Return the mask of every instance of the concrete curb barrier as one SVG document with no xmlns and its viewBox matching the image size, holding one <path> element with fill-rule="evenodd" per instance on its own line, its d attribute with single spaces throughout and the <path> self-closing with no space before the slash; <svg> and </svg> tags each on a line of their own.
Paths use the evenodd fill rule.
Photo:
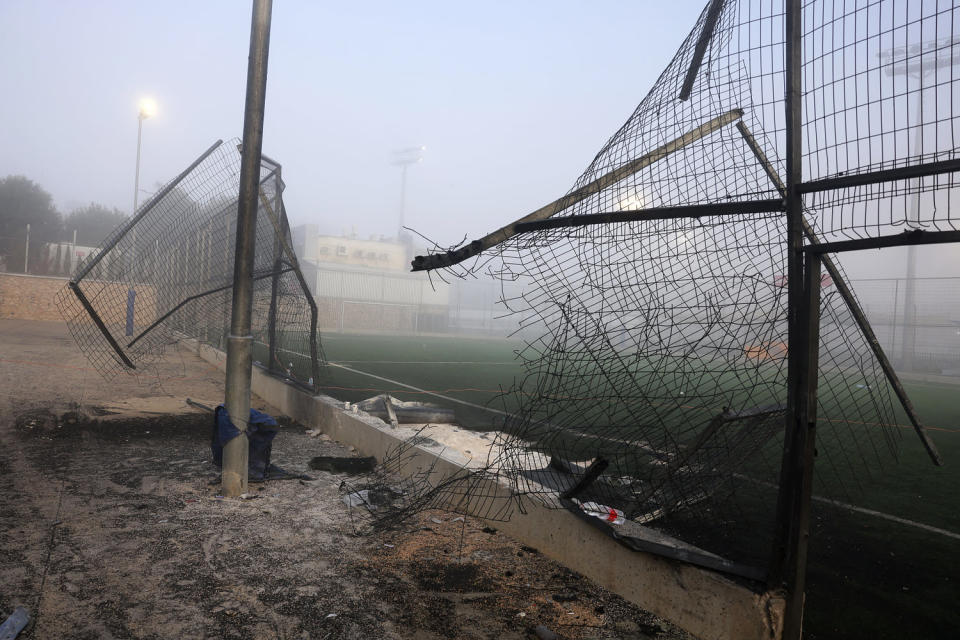
<svg viewBox="0 0 960 640">
<path fill-rule="evenodd" d="M 523 512 L 515 510 L 509 521 L 495 523 L 499 530 L 587 577 L 613 592 L 701 638 L 712 640 L 778 640 L 781 636 L 784 601 L 782 594 L 752 590 L 718 573 L 650 554 L 630 550 L 565 510 L 549 508 L 535 501 L 525 500 Z M 355 447 L 363 456 L 373 456 L 380 460 L 403 441 L 383 421 L 363 414 L 344 411 L 341 402 L 324 395 L 312 395 L 254 367 L 251 390 L 260 398 L 301 423 L 320 429 L 334 439 Z M 455 452 L 434 451 L 422 446 L 412 447 L 403 474 L 430 471 L 440 477 L 447 477 L 461 470 L 465 460 L 458 460 Z M 189 339 L 186 344 L 207 361 L 223 369 L 226 361 L 225 353 Z M 496 500 L 511 500 L 510 489 L 492 481 L 481 493 Z"/>
</svg>

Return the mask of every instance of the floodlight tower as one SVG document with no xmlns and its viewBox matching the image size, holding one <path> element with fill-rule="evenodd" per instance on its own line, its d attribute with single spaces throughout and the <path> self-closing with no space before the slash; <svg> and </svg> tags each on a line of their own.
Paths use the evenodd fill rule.
<svg viewBox="0 0 960 640">
<path fill-rule="evenodd" d="M 423 152 L 427 149 L 423 145 L 396 150 L 393 152 L 394 158 L 391 164 L 401 167 L 401 185 L 399 215 L 398 239 L 404 239 L 406 187 L 407 171 L 409 166 L 422 162 Z"/>
<path fill-rule="evenodd" d="M 901 75 L 919 81 L 919 89 L 916 93 L 916 107 L 914 124 L 914 155 L 919 156 L 923 151 L 923 93 L 926 80 L 940 68 L 954 67 L 960 62 L 960 52 L 954 48 L 960 45 L 960 38 L 944 38 L 909 47 L 898 47 L 882 51 L 878 55 L 886 65 L 886 76 Z M 908 245 L 907 250 L 907 262 L 904 291 L 903 332 L 901 355 L 901 367 L 907 371 L 913 371 L 916 341 L 916 291 L 915 287 L 917 252 L 917 245 Z M 910 217 L 905 223 L 914 230 L 920 226 L 920 205 L 919 196 L 912 201 Z"/>
<path fill-rule="evenodd" d="M 143 121 L 155 115 L 157 110 L 155 101 L 149 98 L 146 98 L 140 101 L 138 116 L 138 133 L 135 180 L 135 187 L 133 209 L 133 214 L 135 216 L 138 204 L 139 181 L 142 134 L 142 129 Z"/>
<path fill-rule="evenodd" d="M 131 216 L 135 216 L 138 206 L 140 165 L 143 121 L 156 114 L 156 103 L 150 98 L 143 98 L 139 104 L 138 119 L 138 133 L 133 210 Z M 135 307 L 136 292 L 132 285 L 128 288 L 125 336 L 132 336 L 134 331 Z M 131 237 L 130 264 L 132 269 L 136 262 L 136 245 L 137 237 L 135 227 Z"/>
</svg>

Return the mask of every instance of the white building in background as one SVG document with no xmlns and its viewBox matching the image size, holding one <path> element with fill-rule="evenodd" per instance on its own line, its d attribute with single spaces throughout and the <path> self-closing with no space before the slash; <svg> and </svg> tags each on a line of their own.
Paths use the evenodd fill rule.
<svg viewBox="0 0 960 640">
<path fill-rule="evenodd" d="M 485 278 L 444 280 L 422 272 L 410 273 L 410 262 L 414 253 L 425 253 L 428 249 L 380 236 L 362 238 L 352 234 L 339 236 L 320 234 L 317 225 L 307 224 L 292 229 L 293 244 L 306 279 L 311 286 L 320 311 L 320 327 L 323 331 L 421 333 L 455 333 L 488 336 L 505 336 L 516 332 L 517 322 L 500 303 L 501 299 L 516 300 L 524 290 L 519 283 L 497 281 Z"/>
<path fill-rule="evenodd" d="M 355 234 L 338 236 L 321 234 L 316 224 L 305 224 L 292 229 L 294 247 L 299 259 L 317 263 L 331 264 L 360 267 L 381 271 L 409 271 L 409 246 L 383 236 L 370 236 L 364 240 Z"/>
<path fill-rule="evenodd" d="M 362 238 L 352 235 L 339 236 L 320 234 L 316 225 L 293 227 L 291 235 L 305 277 L 312 288 L 320 310 L 320 329 L 340 331 L 372 331 L 410 333 L 443 333 L 449 330 L 450 288 L 442 283 L 435 287 L 424 273 L 410 273 L 409 266 L 412 251 L 410 246 L 381 236 Z"/>
</svg>

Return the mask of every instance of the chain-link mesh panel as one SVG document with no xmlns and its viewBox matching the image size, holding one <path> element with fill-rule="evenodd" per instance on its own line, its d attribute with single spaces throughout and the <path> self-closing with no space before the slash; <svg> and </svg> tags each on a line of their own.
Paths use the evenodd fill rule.
<svg viewBox="0 0 960 640">
<path fill-rule="evenodd" d="M 170 343 L 187 336 L 225 349 L 230 324 L 240 166 L 239 143 L 235 141 L 215 144 L 182 174 L 165 186 L 125 224 L 117 228 L 78 268 L 71 282 L 58 296 L 58 303 L 70 331 L 92 364 L 108 379 L 122 371 L 139 372 L 150 369 Z M 273 370 L 311 372 L 301 382 L 312 385 L 319 365 L 315 304 L 297 265 L 282 200 L 281 166 L 265 158 L 261 164 L 254 275 L 252 330 L 255 341 L 254 359 Z"/>
<path fill-rule="evenodd" d="M 519 493 L 556 504 L 559 493 L 621 509 L 627 517 L 734 560 L 764 567 L 769 559 L 780 475 L 787 396 L 787 231 L 783 205 L 785 130 L 784 3 L 770 0 L 713 0 L 646 98 L 600 151 L 565 197 L 473 243 L 413 261 L 416 269 L 446 268 L 448 276 L 489 277 L 511 283 L 501 301 L 527 343 L 519 353 L 527 373 L 510 391 L 520 408 L 507 421 L 488 469 L 511 482 Z M 947 4 L 896 1 L 838 3 L 816 0 L 803 4 L 803 172 L 809 181 L 954 159 L 960 86 L 952 71 L 953 33 L 960 24 L 960 9 Z M 816 492 L 847 498 L 896 455 L 902 431 L 897 422 L 893 376 L 839 264 L 828 259 L 821 294 Z M 806 195 L 806 243 L 890 233 L 907 223 L 948 230 L 958 226 L 949 208 L 956 174 L 942 171 L 937 176 L 896 180 L 880 177 L 866 187 L 813 192 Z M 929 57 L 935 70 L 915 79 Z"/>
</svg>

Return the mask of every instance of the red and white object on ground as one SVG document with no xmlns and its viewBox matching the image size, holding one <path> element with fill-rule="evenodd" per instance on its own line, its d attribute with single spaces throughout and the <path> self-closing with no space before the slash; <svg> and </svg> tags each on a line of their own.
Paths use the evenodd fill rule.
<svg viewBox="0 0 960 640">
<path fill-rule="evenodd" d="M 589 515 L 596 517 L 610 524 L 619 525 L 625 523 L 625 515 L 621 510 L 594 502 L 580 503 L 580 507 Z"/>
</svg>

